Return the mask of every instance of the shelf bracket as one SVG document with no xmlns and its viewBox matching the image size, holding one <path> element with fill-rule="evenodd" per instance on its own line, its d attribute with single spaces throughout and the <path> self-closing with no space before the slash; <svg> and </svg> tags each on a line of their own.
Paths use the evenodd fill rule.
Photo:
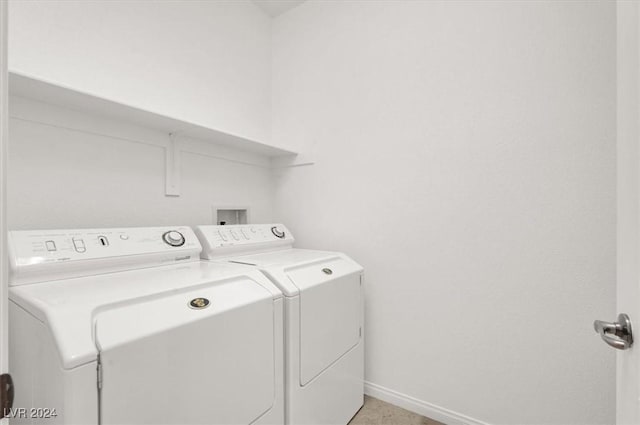
<svg viewBox="0 0 640 425">
<path fill-rule="evenodd" d="M 181 168 L 180 143 L 177 139 L 175 133 L 169 133 L 169 142 L 165 150 L 165 159 L 166 163 L 165 170 L 165 181 L 166 185 L 165 192 L 166 196 L 173 196 L 177 197 L 180 196 Z"/>
</svg>

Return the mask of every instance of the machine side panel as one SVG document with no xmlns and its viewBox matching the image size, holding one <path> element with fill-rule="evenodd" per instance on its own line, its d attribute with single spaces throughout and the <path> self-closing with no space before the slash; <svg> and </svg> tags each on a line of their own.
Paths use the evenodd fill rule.
<svg viewBox="0 0 640 425">
<path fill-rule="evenodd" d="M 9 310 L 10 318 L 10 363 L 16 389 L 15 408 L 11 422 L 15 424 L 45 424 L 50 425 L 67 424 L 97 424 L 97 378 L 95 361 L 69 370 L 62 369 L 60 357 L 50 333 L 45 325 L 11 301 Z"/>
<path fill-rule="evenodd" d="M 274 398 L 272 408 L 261 417 L 252 424 L 254 425 L 280 425 L 284 424 L 285 404 L 284 384 L 285 374 L 284 367 L 285 369 L 284 352 L 285 348 L 284 335 L 284 299 L 281 297 L 274 301 L 274 313 L 273 317 L 274 323 L 274 370 L 275 374 L 274 391 Z"/>
</svg>

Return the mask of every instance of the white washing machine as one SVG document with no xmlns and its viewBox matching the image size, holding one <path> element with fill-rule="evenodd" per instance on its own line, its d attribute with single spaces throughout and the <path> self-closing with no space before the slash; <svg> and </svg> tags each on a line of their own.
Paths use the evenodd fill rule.
<svg viewBox="0 0 640 425">
<path fill-rule="evenodd" d="M 285 423 L 294 425 L 313 424 L 346 425 L 363 404 L 363 379 L 364 367 L 363 334 L 363 268 L 343 253 L 318 251 L 293 248 L 294 238 L 283 225 L 264 225 L 198 226 L 195 230 L 203 246 L 203 258 L 253 266 L 262 271 L 285 294 Z"/>
<path fill-rule="evenodd" d="M 16 389 L 12 423 L 81 424 L 284 424 L 283 365 L 283 299 L 280 291 L 262 274 L 250 267 L 200 261 L 201 246 L 190 227 L 30 231 L 9 232 L 10 260 L 10 363 Z"/>
</svg>

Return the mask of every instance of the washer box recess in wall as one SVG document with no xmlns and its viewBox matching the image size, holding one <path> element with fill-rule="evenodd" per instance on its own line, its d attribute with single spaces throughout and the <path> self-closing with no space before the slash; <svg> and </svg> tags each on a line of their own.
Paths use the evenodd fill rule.
<svg viewBox="0 0 640 425">
<path fill-rule="evenodd" d="M 250 208 L 247 206 L 212 206 L 212 223 L 217 225 L 224 224 L 228 225 L 245 224 L 250 224 Z"/>
</svg>

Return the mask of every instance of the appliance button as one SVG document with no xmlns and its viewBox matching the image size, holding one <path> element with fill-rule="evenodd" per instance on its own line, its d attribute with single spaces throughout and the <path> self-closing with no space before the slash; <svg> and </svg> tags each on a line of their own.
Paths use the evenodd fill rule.
<svg viewBox="0 0 640 425">
<path fill-rule="evenodd" d="M 168 231 L 164 233 L 162 237 L 165 243 L 169 245 L 174 247 L 178 247 L 184 245 L 185 241 L 184 237 L 180 232 L 172 230 L 173 231 Z"/>
<path fill-rule="evenodd" d="M 126 234 L 120 234 L 120 236 L 119 236 L 121 240 L 128 240 L 129 238 L 130 237 Z"/>
<path fill-rule="evenodd" d="M 73 238 L 72 240 L 76 252 L 81 253 L 87 252 L 86 251 L 86 247 L 84 242 L 83 239 L 79 239 Z"/>
<path fill-rule="evenodd" d="M 57 249 L 55 242 L 51 240 L 47 241 L 45 243 L 47 251 L 56 251 Z"/>
<path fill-rule="evenodd" d="M 271 232 L 277 237 L 281 239 L 285 238 L 285 232 L 278 229 L 277 226 L 275 226 L 271 228 Z"/>
</svg>

